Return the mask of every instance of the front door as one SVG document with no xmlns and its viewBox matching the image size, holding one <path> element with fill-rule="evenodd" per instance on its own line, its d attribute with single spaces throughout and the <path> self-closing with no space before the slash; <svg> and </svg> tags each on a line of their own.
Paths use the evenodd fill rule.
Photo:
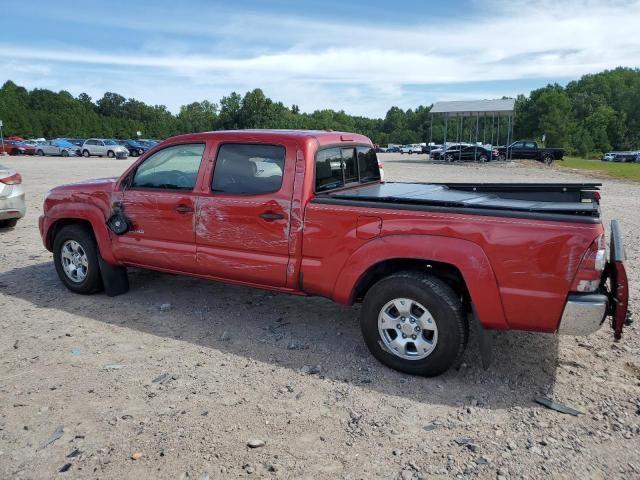
<svg viewBox="0 0 640 480">
<path fill-rule="evenodd" d="M 114 245 L 116 257 L 125 263 L 178 272 L 195 272 L 196 258 L 194 224 L 196 201 L 197 195 L 194 191 L 205 147 L 205 143 L 173 145 L 158 151 L 143 161 L 128 178 L 123 197 L 123 211 L 131 225 L 130 231 L 123 235 L 115 237 Z"/>
<path fill-rule="evenodd" d="M 198 200 L 196 226 L 197 260 L 199 273 L 215 277 L 268 286 L 284 286 L 287 278 L 290 216 L 293 180 L 296 150 L 293 146 L 247 143 L 227 143 L 219 145 L 211 183 L 207 186 L 209 193 L 203 193 Z"/>
</svg>

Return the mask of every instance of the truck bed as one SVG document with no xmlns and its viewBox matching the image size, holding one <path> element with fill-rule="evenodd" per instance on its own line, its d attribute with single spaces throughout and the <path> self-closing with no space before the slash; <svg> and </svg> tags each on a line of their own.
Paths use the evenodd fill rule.
<svg viewBox="0 0 640 480">
<path fill-rule="evenodd" d="M 420 183 L 411 183 L 389 182 L 346 189 L 317 196 L 313 201 L 320 203 L 347 204 L 368 207 L 441 211 L 470 214 L 501 216 L 592 223 L 600 222 L 599 196 L 598 192 L 600 184 L 524 184 Z"/>
</svg>

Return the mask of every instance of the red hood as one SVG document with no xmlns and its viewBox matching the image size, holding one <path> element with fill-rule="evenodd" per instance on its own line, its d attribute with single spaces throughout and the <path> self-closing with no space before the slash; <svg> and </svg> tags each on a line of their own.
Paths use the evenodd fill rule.
<svg viewBox="0 0 640 480">
<path fill-rule="evenodd" d="M 46 194 L 44 204 L 44 214 L 57 217 L 57 206 L 67 204 L 74 204 L 82 208 L 93 207 L 98 207 L 106 216 L 111 208 L 112 198 L 112 194 L 117 178 L 104 178 L 100 179 L 86 180 L 80 182 L 62 185 L 52 189 Z"/>
<path fill-rule="evenodd" d="M 58 186 L 49 191 L 48 195 L 62 191 L 80 191 L 88 193 L 99 192 L 111 192 L 118 178 L 116 177 L 112 177 L 108 178 L 90 179 Z"/>
</svg>

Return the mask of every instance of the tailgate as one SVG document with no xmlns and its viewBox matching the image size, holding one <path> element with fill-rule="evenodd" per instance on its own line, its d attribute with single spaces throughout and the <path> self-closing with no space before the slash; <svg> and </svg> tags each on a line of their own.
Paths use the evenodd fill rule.
<svg viewBox="0 0 640 480">
<path fill-rule="evenodd" d="M 611 223 L 610 258 L 604 272 L 603 281 L 605 288 L 608 279 L 609 313 L 613 319 L 611 325 L 614 330 L 614 339 L 621 339 L 623 327 L 631 322 L 627 319 L 628 311 L 628 281 L 624 262 L 626 258 L 622 237 L 618 221 L 614 219 Z"/>
</svg>

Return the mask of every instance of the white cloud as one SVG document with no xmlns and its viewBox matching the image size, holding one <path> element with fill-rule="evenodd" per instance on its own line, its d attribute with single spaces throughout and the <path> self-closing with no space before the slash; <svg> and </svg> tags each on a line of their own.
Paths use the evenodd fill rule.
<svg viewBox="0 0 640 480">
<path fill-rule="evenodd" d="M 157 17 L 133 24 L 123 23 L 129 29 L 154 29 L 154 40 L 144 42 L 138 50 L 125 53 L 106 50 L 85 50 L 73 45 L 61 49 L 31 48 L 9 43 L 0 46 L 6 59 L 27 61 L 34 68 L 63 64 L 128 71 L 138 85 L 164 85 L 173 98 L 158 101 L 176 109 L 175 99 L 198 93 L 214 99 L 213 93 L 262 87 L 277 100 L 300 104 L 304 109 L 329 107 L 364 113 L 383 114 L 392 103 L 406 103 L 406 85 L 458 84 L 539 78 L 573 78 L 621 65 L 636 66 L 640 63 L 640 40 L 636 32 L 640 11 L 640 1 L 609 2 L 572 0 L 561 2 L 523 1 L 483 3 L 486 14 L 470 18 L 443 20 L 412 25 L 375 25 L 333 22 L 293 17 L 219 12 L 214 29 L 206 11 L 194 16 L 188 9 L 165 21 Z M 219 47 L 208 52 L 202 40 L 212 36 L 231 45 L 258 45 L 242 55 L 221 54 Z M 162 40 L 164 34 L 187 31 L 198 38 L 191 49 L 184 41 Z M 123 84 L 129 93 L 141 89 L 111 76 L 102 80 L 104 90 L 117 90 L 110 85 Z M 500 96 L 490 84 L 485 95 L 480 89 L 477 96 Z M 124 21 L 104 15 L 101 21 L 107 24 Z M 142 91 L 140 97 L 150 102 L 151 93 Z M 18 72 L 15 62 L 8 72 Z"/>
</svg>

